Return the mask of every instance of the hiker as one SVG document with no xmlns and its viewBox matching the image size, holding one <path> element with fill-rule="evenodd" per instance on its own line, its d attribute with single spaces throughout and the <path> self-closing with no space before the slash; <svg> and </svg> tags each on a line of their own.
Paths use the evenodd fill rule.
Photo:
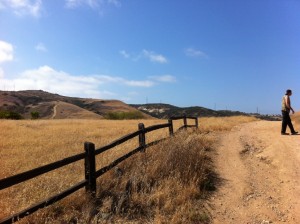
<svg viewBox="0 0 300 224">
<path fill-rule="evenodd" d="M 289 126 L 292 135 L 294 135 L 298 133 L 298 132 L 294 130 L 293 124 L 292 124 L 290 116 L 290 112 L 291 110 L 293 114 L 295 112 L 291 106 L 290 96 L 292 95 L 292 90 L 288 89 L 282 99 L 282 123 L 281 134 L 284 135 L 289 135 L 286 131 L 287 126 Z"/>
</svg>

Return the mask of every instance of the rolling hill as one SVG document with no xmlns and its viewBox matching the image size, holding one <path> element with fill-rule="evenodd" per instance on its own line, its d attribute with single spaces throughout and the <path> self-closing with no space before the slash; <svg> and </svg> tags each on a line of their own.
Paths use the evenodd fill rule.
<svg viewBox="0 0 300 224">
<path fill-rule="evenodd" d="M 227 116 L 244 115 L 248 115 L 245 113 L 237 111 L 233 111 L 223 110 L 217 111 L 202 107 L 197 106 L 189 107 L 178 107 L 168 104 L 130 104 L 130 106 L 134 107 L 139 110 L 154 117 L 166 119 L 173 116 L 183 116 L 184 114 L 188 116 L 203 117 L 212 117 L 210 116 L 216 117 Z"/>
<path fill-rule="evenodd" d="M 221 110 L 213 110 L 199 106 L 187 107 L 179 107 L 168 104 L 125 104 L 124 102 L 117 100 L 106 100 L 86 98 L 71 97 L 63 96 L 39 90 L 27 90 L 23 91 L 0 91 L 0 111 L 10 111 L 18 113 L 24 118 L 27 119 L 31 118 L 31 112 L 38 112 L 41 119 L 67 119 L 71 118 L 78 119 L 101 119 L 111 112 L 129 112 L 140 113 L 145 118 L 152 118 L 167 119 L 173 116 L 181 116 L 183 115 L 199 117 L 214 117 L 235 116 L 239 115 L 252 116 L 267 120 L 280 120 L 281 117 L 256 114 L 249 114 L 237 111 Z M 299 119 L 299 112 L 294 115 L 295 119 Z"/>
<path fill-rule="evenodd" d="M 100 119 L 110 112 L 138 112 L 138 110 L 118 100 L 106 100 L 72 97 L 63 96 L 56 94 L 54 94 L 40 90 L 28 90 L 24 91 L 0 91 L 0 111 L 12 111 L 21 114 L 26 119 L 31 118 L 31 112 L 38 112 L 40 118 L 47 119 L 81 118 L 90 119 Z M 144 114 L 144 118 L 150 118 L 151 116 Z"/>
</svg>

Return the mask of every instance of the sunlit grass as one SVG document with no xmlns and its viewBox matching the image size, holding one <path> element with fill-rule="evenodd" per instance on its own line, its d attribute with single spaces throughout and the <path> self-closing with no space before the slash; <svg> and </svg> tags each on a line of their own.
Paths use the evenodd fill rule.
<svg viewBox="0 0 300 224">
<path fill-rule="evenodd" d="M 202 193 L 199 187 L 205 178 L 208 163 L 206 150 L 213 146 L 214 138 L 202 134 L 208 131 L 221 131 L 228 130 L 239 123 L 253 120 L 252 118 L 237 117 L 233 118 L 204 118 L 199 121 L 200 129 L 195 132 L 184 132 L 157 146 L 148 149 L 146 153 L 141 153 L 125 161 L 120 167 L 124 173 L 121 177 L 116 177 L 114 172 L 110 172 L 97 180 L 99 204 L 91 205 L 82 190 L 51 206 L 23 219 L 24 223 L 55 223 L 78 221 L 82 223 L 93 220 L 98 220 L 100 216 L 92 216 L 93 210 L 100 214 L 113 214 L 111 207 L 105 209 L 106 200 L 113 200 L 103 196 L 103 192 L 108 192 L 112 195 L 117 196 L 123 192 L 127 183 L 131 179 L 132 191 L 129 204 L 125 206 L 127 212 L 119 213 L 114 216 L 115 221 L 135 219 L 164 223 L 171 219 L 175 223 L 184 220 L 206 217 L 201 210 L 192 209 Z M 0 179 L 13 175 L 80 153 L 84 151 L 83 144 L 87 141 L 93 142 L 97 149 L 129 133 L 136 131 L 139 123 L 144 123 L 145 127 L 168 122 L 164 120 L 135 120 L 119 121 L 97 120 L 37 120 L 33 121 L 25 120 L 18 121 L 0 120 L 0 158 L 1 164 Z M 4 190 L 0 190 L 0 218 L 10 215 L 62 191 L 84 179 L 84 167 L 83 160 Z M 97 156 L 97 169 L 108 164 L 115 159 L 138 146 L 138 137 L 124 144 Z M 146 139 L 149 142 L 169 136 L 169 129 L 165 128 L 147 134 Z M 176 121 L 174 130 L 183 125 L 183 121 Z M 112 217 L 108 216 L 100 222 L 111 221 Z"/>
<path fill-rule="evenodd" d="M 214 131 L 212 132 L 221 131 L 227 131 L 239 124 L 254 121 L 258 119 L 254 117 L 244 116 L 234 116 L 232 117 L 212 117 L 200 118 L 199 121 L 199 127 L 200 125 L 202 131 L 207 132 Z"/>
</svg>

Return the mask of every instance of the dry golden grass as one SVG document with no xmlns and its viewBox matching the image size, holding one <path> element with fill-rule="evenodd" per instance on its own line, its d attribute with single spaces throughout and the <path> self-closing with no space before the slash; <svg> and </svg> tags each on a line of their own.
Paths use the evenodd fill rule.
<svg viewBox="0 0 300 224">
<path fill-rule="evenodd" d="M 231 117 L 216 117 L 200 118 L 199 121 L 199 127 L 200 125 L 202 131 L 207 132 L 209 132 L 214 131 L 212 132 L 221 131 L 227 131 L 234 127 L 235 126 L 242 123 L 245 123 L 257 120 L 258 119 L 254 117 L 244 116 L 233 116 Z"/>
<path fill-rule="evenodd" d="M 237 117 L 233 118 L 207 118 L 199 120 L 200 130 L 195 132 L 183 132 L 175 137 L 149 149 L 144 153 L 140 153 L 122 163 L 119 167 L 123 174 L 119 176 L 113 170 L 97 180 L 98 192 L 98 200 L 92 203 L 85 197 L 83 189 L 65 199 L 22 220 L 21 223 L 98 223 L 123 222 L 132 223 L 171 223 L 182 223 L 186 222 L 193 223 L 206 222 L 208 218 L 199 205 L 199 199 L 203 193 L 201 187 L 205 181 L 209 164 L 206 150 L 212 146 L 214 139 L 202 134 L 203 132 L 228 130 L 238 123 L 251 121 L 252 118 Z M 0 179 L 22 172 L 83 152 L 83 142 L 88 141 L 93 142 L 98 148 L 111 142 L 127 134 L 137 130 L 138 123 L 144 123 L 146 127 L 167 122 L 160 120 L 142 120 L 118 121 L 96 120 L 52 120 L 20 121 L 0 120 L 0 158 L 1 164 Z M 26 208 L 30 205 L 54 195 L 84 179 L 84 167 L 83 160 L 4 190 L 0 190 L 0 219 Z M 138 139 L 136 138 L 122 145 L 97 156 L 97 169 L 108 164 L 115 159 L 138 146 Z M 168 128 L 148 133 L 146 139 L 149 142 L 168 136 Z M 182 125 L 182 121 L 176 121 L 175 130 Z M 126 196 L 126 186 L 131 188 L 130 194 Z"/>
<path fill-rule="evenodd" d="M 299 131 L 300 125 L 300 112 L 297 112 L 291 116 L 292 120 L 295 124 L 294 123 L 294 128 L 298 131 Z"/>
</svg>

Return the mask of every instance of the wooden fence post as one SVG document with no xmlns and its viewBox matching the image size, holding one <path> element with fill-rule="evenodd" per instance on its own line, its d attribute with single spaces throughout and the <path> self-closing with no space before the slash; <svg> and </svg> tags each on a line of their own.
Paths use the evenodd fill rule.
<svg viewBox="0 0 300 224">
<path fill-rule="evenodd" d="M 198 117 L 196 117 L 195 120 L 196 129 L 198 129 Z"/>
<path fill-rule="evenodd" d="M 146 142 L 145 134 L 144 130 L 145 128 L 143 123 L 139 123 L 138 125 L 138 129 L 142 132 L 139 134 L 139 146 L 143 148 L 142 149 L 141 152 L 145 152 L 145 148 Z"/>
<path fill-rule="evenodd" d="M 168 119 L 169 127 L 169 135 L 172 136 L 174 135 L 173 126 L 173 124 L 172 119 Z"/>
<path fill-rule="evenodd" d="M 88 182 L 85 188 L 87 193 L 91 194 L 92 198 L 96 196 L 96 177 L 95 172 L 96 174 L 95 157 L 95 146 L 93 143 L 89 142 L 85 142 L 84 144 L 85 154 L 85 178 L 87 181 Z"/>
<path fill-rule="evenodd" d="M 186 114 L 184 114 L 184 119 L 183 117 L 184 121 L 184 128 L 187 129 L 187 121 Z"/>
</svg>

